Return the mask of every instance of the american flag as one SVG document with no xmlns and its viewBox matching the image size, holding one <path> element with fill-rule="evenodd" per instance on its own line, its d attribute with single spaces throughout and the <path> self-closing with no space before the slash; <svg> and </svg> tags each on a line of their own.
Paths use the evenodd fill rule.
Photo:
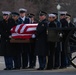
<svg viewBox="0 0 76 75">
<path fill-rule="evenodd" d="M 15 39 L 28 39 L 32 38 L 32 35 L 35 34 L 36 30 L 36 28 L 38 24 L 37 23 L 35 24 L 22 24 L 15 26 L 11 29 L 11 37 Z"/>
</svg>

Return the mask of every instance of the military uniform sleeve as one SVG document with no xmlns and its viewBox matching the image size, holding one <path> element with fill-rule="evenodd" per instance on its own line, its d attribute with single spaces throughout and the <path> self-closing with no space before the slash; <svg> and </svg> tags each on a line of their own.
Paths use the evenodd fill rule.
<svg viewBox="0 0 76 75">
<path fill-rule="evenodd" d="M 41 35 L 41 34 L 46 32 L 47 27 L 47 23 L 42 23 L 42 24 L 38 26 L 36 36 Z"/>
<path fill-rule="evenodd" d="M 2 22 L 0 20 L 0 35 L 2 31 L 2 26 L 1 28 Z"/>
</svg>

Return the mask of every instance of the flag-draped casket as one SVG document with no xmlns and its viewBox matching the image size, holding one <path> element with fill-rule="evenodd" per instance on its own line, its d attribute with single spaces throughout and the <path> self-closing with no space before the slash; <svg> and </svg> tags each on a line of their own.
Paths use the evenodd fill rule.
<svg viewBox="0 0 76 75">
<path fill-rule="evenodd" d="M 32 38 L 32 35 L 35 34 L 36 30 L 36 28 L 38 24 L 37 23 L 35 24 L 22 24 L 15 26 L 11 29 L 11 37 L 15 39 L 28 39 Z"/>
</svg>

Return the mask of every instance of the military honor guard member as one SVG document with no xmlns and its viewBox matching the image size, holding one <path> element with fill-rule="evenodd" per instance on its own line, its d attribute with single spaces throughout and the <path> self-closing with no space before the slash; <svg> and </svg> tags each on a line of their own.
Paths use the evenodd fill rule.
<svg viewBox="0 0 76 75">
<path fill-rule="evenodd" d="M 39 68 L 36 70 L 44 70 L 46 66 L 46 56 L 48 53 L 47 40 L 47 24 L 48 24 L 46 19 L 47 13 L 43 11 L 42 10 L 39 14 L 39 21 L 36 32 L 36 41 L 35 52 L 38 57 L 39 63 Z"/>
<path fill-rule="evenodd" d="M 10 29 L 14 26 L 15 26 L 15 23 L 13 19 L 10 19 L 10 13 L 12 12 L 8 11 L 2 11 L 3 16 L 3 20 L 1 21 L 0 22 L 0 26 L 1 40 L 1 48 L 0 55 L 4 56 L 5 66 L 6 68 L 3 70 L 12 70 L 13 68 L 12 54 L 13 52 L 11 49 L 11 45 L 9 36 L 11 35 Z"/>
<path fill-rule="evenodd" d="M 54 69 L 58 69 L 60 67 L 61 61 L 61 47 L 60 42 L 56 42 L 56 46 L 54 47 L 56 47 L 55 54 L 55 60 Z M 54 21 L 57 26 L 55 27 L 60 28 L 61 28 L 61 24 L 58 20 L 58 14 L 56 13 L 52 13 L 57 16 L 55 16 L 55 21 Z"/>
<path fill-rule="evenodd" d="M 71 21 L 71 15 L 67 13 L 66 16 L 66 20 L 68 23 L 68 27 L 74 27 L 74 25 Z"/>
<path fill-rule="evenodd" d="M 14 67 L 13 69 L 20 69 L 21 67 L 21 44 L 19 43 L 12 43 L 12 49 L 14 53 L 13 55 Z M 12 19 L 15 21 L 15 25 L 19 25 L 19 19 L 18 21 L 19 17 L 19 13 L 15 12 L 12 12 L 11 15 Z"/>
<path fill-rule="evenodd" d="M 29 19 L 30 17 L 30 22 L 31 24 L 36 23 L 37 23 L 37 20 L 35 19 L 35 15 L 31 13 L 29 14 L 28 15 Z"/>
<path fill-rule="evenodd" d="M 66 51 L 64 49 L 64 45 L 66 37 L 68 33 L 67 31 L 63 31 L 62 44 L 61 57 L 61 64 L 60 68 L 66 68 L 67 67 L 67 63 L 66 59 L 67 59 L 66 55 Z M 61 11 L 60 14 L 60 20 L 62 27 L 63 28 L 67 28 L 68 26 L 68 22 L 66 20 L 66 16 L 67 12 L 65 11 Z"/>
<path fill-rule="evenodd" d="M 55 61 L 55 44 L 57 43 L 50 41 L 52 42 L 48 42 L 48 49 L 49 47 L 48 52 L 48 59 L 47 68 L 45 69 L 49 70 L 54 69 Z M 48 14 L 48 20 L 49 22 L 48 26 L 52 28 L 56 28 L 57 26 L 56 22 L 55 24 L 55 19 L 56 15 L 54 14 Z"/>
<path fill-rule="evenodd" d="M 22 57 L 21 55 L 22 61 L 22 69 L 26 69 L 28 66 L 29 58 L 28 60 L 29 57 L 30 45 L 29 43 L 21 43 L 22 48 L 21 46 L 22 50 L 21 48 L 22 52 Z M 27 10 L 23 8 L 20 8 L 19 10 L 20 16 L 18 20 L 19 20 L 19 24 L 29 24 L 30 23 L 30 19 L 26 16 L 27 14 L 26 15 L 27 11 Z"/>
<path fill-rule="evenodd" d="M 26 16 L 27 14 L 27 10 L 23 8 L 20 8 L 19 11 L 20 15 L 19 20 L 19 24 L 23 24 L 21 23 L 26 24 L 30 23 L 30 21 L 28 17 Z"/>
<path fill-rule="evenodd" d="M 19 23 L 19 19 L 18 21 L 19 17 L 19 13 L 15 12 L 12 12 L 11 15 L 12 19 L 14 19 L 16 25 L 20 24 Z"/>
<path fill-rule="evenodd" d="M 73 23 L 71 21 L 71 15 L 67 13 L 66 16 L 66 20 L 68 23 L 68 28 L 71 27 L 75 27 Z M 69 60 L 68 59 L 67 57 L 66 59 L 67 65 L 65 66 L 69 67 L 71 64 Z M 72 47 L 70 47 L 71 52 L 72 51 Z M 70 54 L 70 59 L 72 56 L 70 52 Z M 72 35 L 72 37 L 73 37 L 73 36 Z M 70 39 L 70 41 L 71 41 L 71 40 Z"/>
<path fill-rule="evenodd" d="M 36 60 L 35 49 L 35 44 L 36 38 L 34 38 L 30 39 L 34 42 L 31 42 L 31 48 L 29 54 L 29 67 L 27 68 L 35 68 L 36 64 Z M 28 15 L 29 19 L 30 17 L 30 23 L 33 24 L 37 23 L 37 21 L 35 19 L 35 15 L 31 13 L 29 14 Z"/>
</svg>

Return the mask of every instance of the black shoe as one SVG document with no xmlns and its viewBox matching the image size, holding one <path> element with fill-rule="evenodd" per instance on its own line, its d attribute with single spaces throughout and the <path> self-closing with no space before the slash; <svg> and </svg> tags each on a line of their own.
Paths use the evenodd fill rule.
<svg viewBox="0 0 76 75">
<path fill-rule="evenodd" d="M 34 66 L 30 66 L 27 68 L 34 68 Z"/>
<path fill-rule="evenodd" d="M 61 67 L 58 69 L 64 69 L 68 67 L 66 67 Z"/>
<path fill-rule="evenodd" d="M 8 68 L 4 68 L 4 70 L 8 70 Z"/>
<path fill-rule="evenodd" d="M 44 68 L 39 68 L 36 70 L 44 70 Z"/>
<path fill-rule="evenodd" d="M 4 70 L 13 70 L 13 68 L 4 68 Z"/>
<path fill-rule="evenodd" d="M 46 70 L 52 70 L 54 68 L 46 68 Z"/>
<path fill-rule="evenodd" d="M 13 68 L 13 70 L 19 70 L 21 68 Z"/>
<path fill-rule="evenodd" d="M 22 67 L 22 69 L 28 69 L 28 67 Z"/>
<path fill-rule="evenodd" d="M 59 67 L 55 67 L 52 69 L 59 69 Z"/>
</svg>

